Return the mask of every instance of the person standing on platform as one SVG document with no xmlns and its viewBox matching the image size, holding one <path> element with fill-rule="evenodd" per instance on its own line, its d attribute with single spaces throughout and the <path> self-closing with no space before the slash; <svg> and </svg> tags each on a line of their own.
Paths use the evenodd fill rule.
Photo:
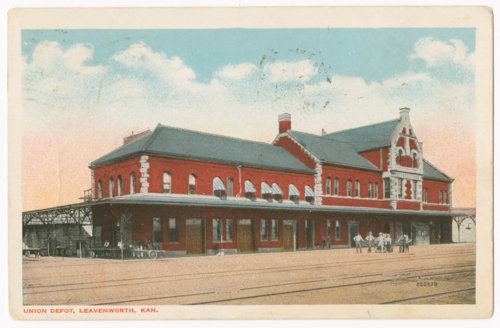
<svg viewBox="0 0 500 328">
<path fill-rule="evenodd" d="M 362 253 L 362 247 L 361 243 L 364 239 L 362 237 L 359 232 L 358 232 L 356 236 L 352 239 L 355 241 L 356 249 L 356 253 Z"/>
<path fill-rule="evenodd" d="M 369 231 L 369 232 L 365 239 L 368 243 L 368 252 L 371 253 L 372 248 L 374 245 L 375 238 L 372 233 L 372 231 Z"/>
<path fill-rule="evenodd" d="M 377 240 L 378 244 L 379 251 L 382 253 L 385 252 L 385 248 L 384 243 L 385 242 L 383 233 L 381 232 L 380 232 Z"/>
</svg>

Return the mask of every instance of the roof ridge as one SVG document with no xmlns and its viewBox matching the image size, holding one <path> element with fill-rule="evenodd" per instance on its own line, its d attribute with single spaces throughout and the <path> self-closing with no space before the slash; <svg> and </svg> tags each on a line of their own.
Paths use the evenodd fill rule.
<svg viewBox="0 0 500 328">
<path fill-rule="evenodd" d="M 154 140 L 158 134 L 160 129 L 161 125 L 159 122 L 155 128 L 155 129 L 151 135 L 149 135 L 149 138 L 145 143 L 141 149 L 141 151 L 147 151 L 147 150 Z"/>
<path fill-rule="evenodd" d="M 350 142 L 338 140 L 337 139 L 323 138 L 323 136 L 317 135 L 311 133 L 303 132 L 295 130 L 289 130 L 292 132 L 302 133 L 303 134 L 318 138 L 322 140 L 330 142 L 334 142 L 344 144 L 348 146 L 352 146 L 352 147 L 356 148 L 354 144 Z M 356 149 L 355 151 L 359 153 Z"/>
<path fill-rule="evenodd" d="M 166 125 L 159 123 L 158 122 L 158 127 L 171 129 L 181 131 L 190 132 L 198 134 L 207 135 L 223 138 L 235 140 L 239 141 L 243 141 L 251 143 L 260 144 L 268 146 L 276 147 L 281 149 L 281 147 L 274 146 L 272 143 L 262 142 L 264 141 L 258 141 L 247 139 L 236 137 L 218 134 L 214 133 L 199 131 L 194 130 L 190 129 L 171 126 Z"/>
<path fill-rule="evenodd" d="M 349 131 L 356 130 L 364 128 L 370 127 L 387 123 L 397 121 L 399 121 L 398 117 L 397 119 L 394 119 L 380 122 L 362 126 L 351 128 L 341 130 L 326 134 L 326 135 L 319 137 L 328 137 L 334 135 L 338 133 Z"/>
</svg>

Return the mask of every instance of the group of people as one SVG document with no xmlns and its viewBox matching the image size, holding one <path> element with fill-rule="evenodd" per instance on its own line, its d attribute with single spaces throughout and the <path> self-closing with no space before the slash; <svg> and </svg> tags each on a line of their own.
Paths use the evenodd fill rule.
<svg viewBox="0 0 500 328">
<path fill-rule="evenodd" d="M 355 243 L 357 253 L 362 253 L 363 246 L 362 242 L 366 242 L 368 246 L 368 252 L 371 253 L 373 247 L 377 251 L 382 253 L 387 252 L 393 252 L 393 246 L 392 239 L 389 233 L 384 233 L 380 232 L 377 238 L 374 236 L 370 230 L 368 234 L 364 240 L 359 232 L 353 239 Z M 407 234 L 402 234 L 397 241 L 397 244 L 399 244 L 399 252 L 402 253 L 409 252 L 409 246 L 411 242 Z"/>
</svg>

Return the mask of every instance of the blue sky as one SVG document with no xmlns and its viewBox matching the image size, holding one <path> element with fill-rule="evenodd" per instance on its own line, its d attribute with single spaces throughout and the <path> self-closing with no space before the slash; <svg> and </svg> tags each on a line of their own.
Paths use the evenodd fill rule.
<svg viewBox="0 0 500 328">
<path fill-rule="evenodd" d="M 178 56 L 195 71 L 198 79 L 204 82 L 210 80 L 215 72 L 225 65 L 248 62 L 258 65 L 265 55 L 265 61 L 288 61 L 306 58 L 314 60 L 320 66 L 322 62 L 326 74 L 351 75 L 363 77 L 367 82 L 381 81 L 397 73 L 412 70 L 425 70 L 425 63 L 421 61 L 408 61 L 406 54 L 411 53 L 416 41 L 427 36 L 439 40 L 461 39 L 472 53 L 475 49 L 474 29 L 462 29 L 265 29 L 244 29 L 184 30 L 180 29 L 168 30 L 23 30 L 23 55 L 29 60 L 34 49 L 40 41 L 57 41 L 63 49 L 79 43 L 94 46 L 94 57 L 87 63 L 91 65 L 108 64 L 115 53 L 125 50 L 132 44 L 140 42 L 147 44 L 154 51 L 163 52 L 171 56 Z"/>
</svg>

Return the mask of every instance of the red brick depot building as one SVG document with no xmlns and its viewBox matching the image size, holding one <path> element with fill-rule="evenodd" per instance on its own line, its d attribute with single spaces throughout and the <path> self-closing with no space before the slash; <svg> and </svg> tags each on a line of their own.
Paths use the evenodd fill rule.
<svg viewBox="0 0 500 328">
<path fill-rule="evenodd" d="M 197 254 L 213 254 L 222 249 L 227 253 L 310 249 L 328 247 L 350 247 L 354 236 L 360 231 L 363 237 L 371 230 L 376 236 L 379 232 L 390 233 L 394 241 L 405 232 L 417 244 L 451 242 L 451 179 L 424 159 L 422 147 L 411 126 L 408 108 L 402 108 L 398 119 L 328 134 L 316 135 L 292 130 L 290 114 L 279 115 L 279 131 L 272 144 L 239 139 L 159 125 L 153 130 L 125 140 L 124 145 L 91 163 L 93 202 L 93 233 L 97 246 L 108 240 L 114 246 L 121 240 L 126 245 L 136 242 L 147 243 L 172 255 Z"/>
</svg>

